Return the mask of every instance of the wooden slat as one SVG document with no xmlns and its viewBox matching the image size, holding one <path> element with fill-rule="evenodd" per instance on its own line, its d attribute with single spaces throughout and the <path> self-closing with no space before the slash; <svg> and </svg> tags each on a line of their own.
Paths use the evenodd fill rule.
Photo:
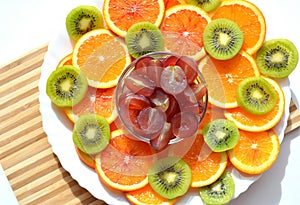
<svg viewBox="0 0 300 205">
<path fill-rule="evenodd" d="M 21 205 L 40 204 L 86 204 L 103 205 L 107 203 L 94 198 L 91 194 L 81 187 L 72 178 L 68 172 L 63 169 L 58 159 L 52 151 L 42 127 L 41 118 L 39 110 L 38 91 L 38 84 L 40 76 L 40 71 L 44 56 L 47 51 L 47 44 L 0 68 L 0 133 L 0 160 L 3 168 L 18 200 Z M 300 115 L 295 105 L 291 102 L 290 111 L 291 113 L 288 121 L 288 125 L 285 132 L 288 133 L 300 126 Z"/>
</svg>

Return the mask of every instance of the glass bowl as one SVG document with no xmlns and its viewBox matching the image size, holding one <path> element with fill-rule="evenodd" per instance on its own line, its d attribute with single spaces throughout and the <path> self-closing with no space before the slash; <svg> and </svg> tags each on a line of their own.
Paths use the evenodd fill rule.
<svg viewBox="0 0 300 205">
<path fill-rule="evenodd" d="M 115 104 L 118 116 L 116 122 L 116 126 L 124 131 L 127 135 L 136 139 L 150 143 L 152 147 L 158 150 L 189 137 L 196 135 L 198 128 L 204 117 L 206 112 L 208 101 L 208 93 L 206 83 L 198 68 L 196 61 L 189 57 L 165 52 L 154 52 L 142 56 L 132 62 L 123 72 L 119 79 L 115 93 Z"/>
</svg>

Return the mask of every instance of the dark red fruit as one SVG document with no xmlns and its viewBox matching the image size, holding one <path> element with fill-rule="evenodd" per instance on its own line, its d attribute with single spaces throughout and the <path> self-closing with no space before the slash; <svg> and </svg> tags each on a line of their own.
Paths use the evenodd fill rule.
<svg viewBox="0 0 300 205">
<path fill-rule="evenodd" d="M 151 138 L 158 134 L 162 129 L 166 121 L 166 117 L 164 112 L 159 108 L 155 108 L 149 107 L 140 111 L 137 120 L 138 123 L 142 133 L 138 133 L 149 138 Z"/>
<path fill-rule="evenodd" d="M 150 144 L 154 150 L 160 150 L 166 147 L 169 143 L 173 136 L 172 137 L 171 124 L 167 122 L 166 122 L 163 127 L 163 128 L 159 134 L 159 135 L 154 138 L 150 140 Z"/>
<path fill-rule="evenodd" d="M 132 93 L 125 93 L 121 95 L 120 94 L 118 103 L 119 102 L 118 106 L 121 107 L 125 107 L 128 109 L 142 110 L 143 109 L 147 107 L 150 107 L 151 105 L 150 101 L 145 96 Z"/>
<path fill-rule="evenodd" d="M 165 113 L 166 113 L 167 121 L 170 122 L 174 115 L 180 112 L 180 107 L 177 101 L 174 96 L 170 95 L 168 95 L 169 97 L 169 106 Z"/>
<path fill-rule="evenodd" d="M 134 93 L 146 96 L 150 96 L 153 92 L 156 86 L 156 84 L 151 80 L 150 80 L 145 71 L 148 68 L 141 68 L 137 70 L 134 70 L 125 78 L 124 83 L 128 89 L 132 91 Z"/>
<path fill-rule="evenodd" d="M 196 134 L 198 129 L 199 123 L 197 116 L 194 113 L 190 112 L 180 112 L 174 116 L 171 122 L 172 124 L 172 132 L 174 135 L 175 136 L 179 138 L 185 138 L 190 137 Z"/>
<path fill-rule="evenodd" d="M 161 77 L 160 84 L 162 89 L 167 93 L 174 95 L 181 93 L 186 87 L 187 85 L 187 81 L 186 76 L 182 69 L 178 66 L 169 66 L 165 68 L 164 68 L 162 72 Z"/>
<path fill-rule="evenodd" d="M 155 60 L 153 57 L 148 56 L 144 56 L 144 57 L 139 58 L 135 64 L 135 69 L 145 68 L 148 67 L 150 61 Z"/>
<path fill-rule="evenodd" d="M 151 96 L 149 96 L 149 99 L 152 104 L 153 107 L 160 107 L 164 113 L 169 107 L 170 102 L 169 95 L 166 94 L 163 90 L 159 89 L 155 89 L 155 90 Z"/>
<path fill-rule="evenodd" d="M 199 84 L 195 84 L 191 85 L 191 89 L 192 89 L 197 100 L 199 102 L 203 101 L 204 96 L 208 95 L 207 94 L 207 90 L 208 91 L 206 86 L 204 84 L 200 83 Z"/>
<path fill-rule="evenodd" d="M 180 66 L 184 72 L 187 78 L 188 84 L 191 84 L 196 78 L 198 74 L 198 66 L 195 60 L 187 56 L 181 56 L 176 63 L 176 65 Z"/>
<path fill-rule="evenodd" d="M 168 55 L 168 57 L 164 59 L 163 63 L 163 67 L 174 66 L 175 66 L 178 60 L 179 60 L 179 56 L 170 55 L 169 57 Z"/>
</svg>

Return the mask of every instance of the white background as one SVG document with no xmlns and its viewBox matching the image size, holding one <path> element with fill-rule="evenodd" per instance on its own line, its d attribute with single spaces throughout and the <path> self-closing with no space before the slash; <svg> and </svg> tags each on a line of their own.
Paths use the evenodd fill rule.
<svg viewBox="0 0 300 205">
<path fill-rule="evenodd" d="M 10 1 L 0 0 L 0 17 L 1 21 L 0 32 L 0 66 L 6 64 L 32 50 L 51 41 L 64 23 L 66 15 L 74 5 L 77 5 L 77 1 L 71 0 L 8 0 Z M 230 205 L 251 205 L 255 204 L 274 205 L 283 205 L 298 204 L 300 200 L 300 195 L 298 192 L 300 189 L 300 177 L 299 173 L 300 167 L 300 129 L 286 136 L 282 144 L 280 155 L 277 161 L 271 169 L 264 173 L 262 177 L 237 199 L 233 200 Z M 299 22 L 300 16 L 299 11 L 300 5 L 299 1 L 293 0 L 252 0 L 262 11 L 266 17 L 267 25 L 267 39 L 276 38 L 287 38 L 294 42 L 300 51 L 300 31 Z M 290 77 L 292 91 L 298 97 L 293 99 L 297 103 L 300 98 L 300 89 L 297 89 L 297 80 L 300 79 L 300 66 L 299 66 Z M 7 204 L 10 195 L 4 193 L 2 184 L 1 183 L 0 196 L 0 204 Z"/>
</svg>

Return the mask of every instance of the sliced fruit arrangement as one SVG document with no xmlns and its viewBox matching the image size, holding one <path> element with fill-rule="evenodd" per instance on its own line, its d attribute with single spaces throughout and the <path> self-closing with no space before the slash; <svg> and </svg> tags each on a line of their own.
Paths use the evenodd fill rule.
<svg viewBox="0 0 300 205">
<path fill-rule="evenodd" d="M 64 110 L 66 115 L 74 124 L 72 139 L 79 159 L 98 174 L 99 180 L 109 187 L 123 192 L 128 201 L 134 204 L 174 204 L 192 188 L 198 188 L 201 200 L 207 204 L 227 204 L 234 196 L 236 186 L 231 174 L 232 169 L 252 175 L 260 174 L 269 169 L 277 159 L 280 149 L 280 143 L 277 135 L 273 129 L 282 118 L 285 107 L 285 97 L 277 79 L 287 78 L 297 67 L 299 55 L 296 47 L 290 40 L 281 38 L 266 40 L 266 20 L 258 7 L 249 1 L 239 0 L 129 0 L 125 1 L 113 0 L 104 0 L 102 11 L 96 6 L 81 5 L 71 10 L 65 20 L 67 33 L 73 44 L 73 50 L 62 58 L 47 80 L 47 94 L 54 105 Z M 188 137 L 194 140 L 180 158 L 173 149 L 167 149 L 174 138 L 184 140 Z M 154 57 L 150 54 L 157 51 L 161 53 L 172 52 L 167 58 Z M 126 74 L 126 68 L 134 63 L 134 68 Z M 198 81 L 199 70 L 206 81 Z M 120 95 L 116 91 L 122 82 L 123 89 Z M 134 132 L 124 132 L 124 126 L 130 127 Z M 141 141 L 133 137 L 133 133 L 143 137 Z"/>
</svg>

